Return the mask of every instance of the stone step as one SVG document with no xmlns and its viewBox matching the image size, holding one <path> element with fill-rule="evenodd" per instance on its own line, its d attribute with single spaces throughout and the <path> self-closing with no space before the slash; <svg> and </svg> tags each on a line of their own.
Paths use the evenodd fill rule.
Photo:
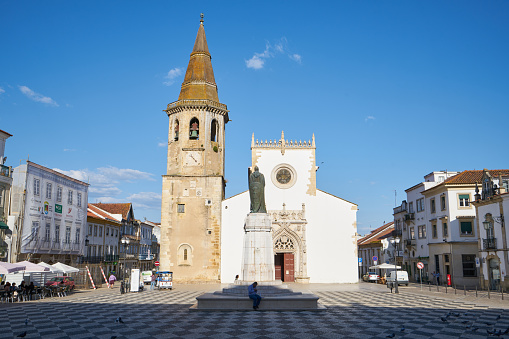
<svg viewBox="0 0 509 339">
<path fill-rule="evenodd" d="M 301 294 L 297 295 L 285 296 L 272 296 L 263 298 L 258 309 L 261 311 L 322 311 L 326 308 L 318 303 L 318 297 L 312 294 Z M 253 311 L 253 301 L 246 296 L 235 296 L 222 294 L 206 293 L 196 298 L 198 303 L 192 306 L 190 310 L 203 311 L 222 311 L 249 310 Z"/>
<path fill-rule="evenodd" d="M 279 296 L 288 295 L 286 296 L 295 295 L 301 295 L 301 292 L 294 292 L 290 289 L 286 288 L 286 286 L 266 286 L 260 285 L 262 286 L 257 286 L 257 292 L 260 296 L 264 297 L 275 296 Z M 222 292 L 215 292 L 215 294 L 220 294 L 240 296 L 247 296 L 248 292 L 247 286 L 243 286 L 229 285 L 231 287 L 223 288 Z"/>
</svg>

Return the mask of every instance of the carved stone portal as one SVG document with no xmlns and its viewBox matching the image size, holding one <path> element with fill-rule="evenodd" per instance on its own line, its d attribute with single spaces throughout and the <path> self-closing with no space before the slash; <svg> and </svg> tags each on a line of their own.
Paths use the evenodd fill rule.
<svg viewBox="0 0 509 339">
<path fill-rule="evenodd" d="M 271 210 L 267 212 L 272 217 L 272 231 L 273 249 L 274 255 L 278 253 L 294 253 L 294 259 L 295 281 L 303 283 L 309 282 L 309 278 L 307 275 L 307 260 L 306 237 L 306 229 L 307 221 L 305 217 L 305 205 L 303 202 L 301 210 L 286 210 L 286 204 L 283 203 L 283 210 Z"/>
</svg>

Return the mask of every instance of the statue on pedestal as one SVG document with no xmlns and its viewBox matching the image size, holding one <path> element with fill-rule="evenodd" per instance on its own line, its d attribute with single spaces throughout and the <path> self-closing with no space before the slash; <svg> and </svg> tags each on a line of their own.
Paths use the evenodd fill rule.
<svg viewBox="0 0 509 339">
<path fill-rule="evenodd" d="M 255 171 L 249 174 L 249 182 L 250 206 L 250 213 L 266 213 L 266 207 L 265 203 L 264 192 L 265 182 L 264 175 L 259 172 L 258 166 L 255 166 L 254 170 Z"/>
</svg>

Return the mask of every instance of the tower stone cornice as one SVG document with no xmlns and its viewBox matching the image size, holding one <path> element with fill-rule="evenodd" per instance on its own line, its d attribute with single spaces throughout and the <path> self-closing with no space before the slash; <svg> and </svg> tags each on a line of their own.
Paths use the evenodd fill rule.
<svg viewBox="0 0 509 339">
<path fill-rule="evenodd" d="M 166 110 L 164 110 L 167 114 L 169 116 L 173 114 L 182 112 L 186 110 L 190 111 L 193 110 L 206 110 L 212 113 L 223 115 L 225 119 L 225 123 L 229 122 L 228 110 L 226 105 L 212 100 L 202 99 L 188 99 L 184 100 L 179 100 L 168 104 Z"/>
</svg>

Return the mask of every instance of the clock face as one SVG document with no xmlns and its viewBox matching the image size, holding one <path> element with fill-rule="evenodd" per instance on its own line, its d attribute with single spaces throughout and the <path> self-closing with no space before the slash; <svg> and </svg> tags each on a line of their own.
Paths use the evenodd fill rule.
<svg viewBox="0 0 509 339">
<path fill-rule="evenodd" d="M 282 168 L 277 172 L 276 177 L 277 181 L 281 184 L 286 184 L 290 182 L 291 180 L 291 173 L 288 169 L 284 168 Z"/>
<path fill-rule="evenodd" d="M 200 166 L 201 164 L 201 154 L 200 152 L 192 151 L 188 151 L 185 157 L 185 165 L 188 166 Z"/>
</svg>

